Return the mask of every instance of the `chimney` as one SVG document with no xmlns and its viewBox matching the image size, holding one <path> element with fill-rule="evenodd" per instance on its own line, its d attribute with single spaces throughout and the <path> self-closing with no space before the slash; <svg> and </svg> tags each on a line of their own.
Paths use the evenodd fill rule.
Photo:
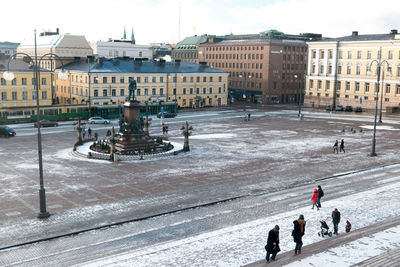
<svg viewBox="0 0 400 267">
<path fill-rule="evenodd" d="M 353 37 L 358 36 L 358 31 L 353 31 L 352 34 Z"/>
<path fill-rule="evenodd" d="M 390 34 L 398 34 L 398 30 L 396 29 L 392 29 L 390 32 Z"/>
<path fill-rule="evenodd" d="M 59 28 L 56 28 L 56 32 L 58 36 L 59 33 Z"/>
</svg>

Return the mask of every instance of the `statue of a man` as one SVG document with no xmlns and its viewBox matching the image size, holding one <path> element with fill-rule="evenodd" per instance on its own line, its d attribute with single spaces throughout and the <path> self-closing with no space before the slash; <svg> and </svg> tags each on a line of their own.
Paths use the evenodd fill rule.
<svg viewBox="0 0 400 267">
<path fill-rule="evenodd" d="M 136 86 L 136 82 L 137 81 L 133 80 L 131 82 L 130 80 L 129 87 L 129 95 L 128 100 L 130 101 L 134 101 L 135 99 L 135 90 L 137 89 Z"/>
</svg>

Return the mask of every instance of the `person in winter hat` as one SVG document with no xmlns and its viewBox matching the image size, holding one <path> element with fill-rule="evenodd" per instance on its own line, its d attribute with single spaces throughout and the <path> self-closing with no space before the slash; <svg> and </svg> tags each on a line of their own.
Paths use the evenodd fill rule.
<svg viewBox="0 0 400 267">
<path fill-rule="evenodd" d="M 321 199 L 324 195 L 324 193 L 320 185 L 318 185 L 318 192 L 317 207 L 320 208 L 321 208 L 321 204 L 320 201 Z"/>
<path fill-rule="evenodd" d="M 351 230 L 351 223 L 347 220 L 346 219 L 346 223 L 345 230 L 346 232 L 350 232 Z"/>
<path fill-rule="evenodd" d="M 333 153 L 335 153 L 335 151 L 338 155 L 338 140 L 336 140 L 333 146 Z"/>
<path fill-rule="evenodd" d="M 338 224 L 340 223 L 340 219 L 341 215 L 337 208 L 336 207 L 332 213 L 332 220 L 334 227 L 334 234 L 338 235 Z"/>
<path fill-rule="evenodd" d="M 279 226 L 277 225 L 272 229 L 270 230 L 268 236 L 267 243 L 265 247 L 267 253 L 266 255 L 266 259 L 268 263 L 271 255 L 271 260 L 274 261 L 277 254 L 280 250 L 279 243 Z"/>
<path fill-rule="evenodd" d="M 301 249 L 303 244 L 302 239 L 303 236 L 305 232 L 305 227 L 306 223 L 303 215 L 300 215 L 298 220 L 293 221 L 294 227 L 292 234 L 295 244 L 296 242 L 295 251 L 295 255 L 297 255 L 301 253 Z"/>
<path fill-rule="evenodd" d="M 314 189 L 313 195 L 312 196 L 312 200 L 313 204 L 312 208 L 313 210 L 315 205 L 316 206 L 318 211 L 319 209 L 319 208 L 317 204 L 318 200 L 318 195 L 319 197 L 318 190 L 319 189 Z"/>
</svg>

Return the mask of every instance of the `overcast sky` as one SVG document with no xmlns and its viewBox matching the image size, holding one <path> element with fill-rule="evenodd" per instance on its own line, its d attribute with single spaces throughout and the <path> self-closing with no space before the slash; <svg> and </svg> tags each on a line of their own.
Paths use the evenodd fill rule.
<svg viewBox="0 0 400 267">
<path fill-rule="evenodd" d="M 388 33 L 392 29 L 400 29 L 400 0 L 394 0 L 253 0 L 97 0 L 70 0 L 66 1 L 52 0 L 8 0 L 1 3 L 0 15 L 2 22 L 0 26 L 0 41 L 7 41 L 20 42 L 33 33 L 34 28 L 39 32 L 45 29 L 54 30 L 58 27 L 62 33 L 85 35 L 88 41 L 105 40 L 109 38 L 118 39 L 122 38 L 125 25 L 128 39 L 133 26 L 137 44 L 147 44 L 153 42 L 161 42 L 174 43 L 179 41 L 179 4 L 180 6 L 180 39 L 196 34 L 214 34 L 219 35 L 228 34 L 257 33 L 271 29 L 276 29 L 285 33 L 296 34 L 307 32 L 320 33 L 328 37 L 336 37 L 350 35 L 352 31 L 357 31 L 361 34 L 378 33 Z"/>
</svg>

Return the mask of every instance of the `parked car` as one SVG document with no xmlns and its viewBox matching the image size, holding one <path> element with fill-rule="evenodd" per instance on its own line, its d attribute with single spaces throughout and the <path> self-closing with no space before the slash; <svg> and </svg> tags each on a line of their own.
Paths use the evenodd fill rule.
<svg viewBox="0 0 400 267">
<path fill-rule="evenodd" d="M 54 127 L 58 126 L 58 123 L 57 122 L 53 122 L 48 120 L 42 120 L 39 122 L 41 127 Z M 36 127 L 38 127 L 38 123 L 36 121 L 34 124 L 34 127 L 38 128 Z"/>
<path fill-rule="evenodd" d="M 362 112 L 363 111 L 361 107 L 356 107 L 355 110 L 355 112 Z"/>
<path fill-rule="evenodd" d="M 177 116 L 177 115 L 176 113 L 164 112 L 164 118 L 173 118 Z M 156 115 L 158 116 L 156 117 L 161 118 L 161 112 Z"/>
<path fill-rule="evenodd" d="M 82 125 L 87 123 L 86 120 L 81 120 L 80 123 Z M 78 123 L 78 121 L 73 121 L 73 125 L 77 125 Z"/>
<path fill-rule="evenodd" d="M 336 111 L 344 111 L 344 107 L 340 105 L 337 105 L 336 107 Z"/>
<path fill-rule="evenodd" d="M 328 105 L 326 108 L 326 111 L 333 111 L 334 109 L 332 105 Z"/>
<path fill-rule="evenodd" d="M 352 106 L 346 106 L 345 108 L 345 112 L 352 112 L 353 111 Z"/>
<path fill-rule="evenodd" d="M 92 117 L 88 119 L 88 123 L 93 124 L 109 124 L 110 122 L 110 121 L 105 119 L 101 117 Z"/>
<path fill-rule="evenodd" d="M 0 126 L 0 136 L 9 137 L 15 136 L 16 134 L 16 132 L 11 128 L 7 126 Z"/>
</svg>

